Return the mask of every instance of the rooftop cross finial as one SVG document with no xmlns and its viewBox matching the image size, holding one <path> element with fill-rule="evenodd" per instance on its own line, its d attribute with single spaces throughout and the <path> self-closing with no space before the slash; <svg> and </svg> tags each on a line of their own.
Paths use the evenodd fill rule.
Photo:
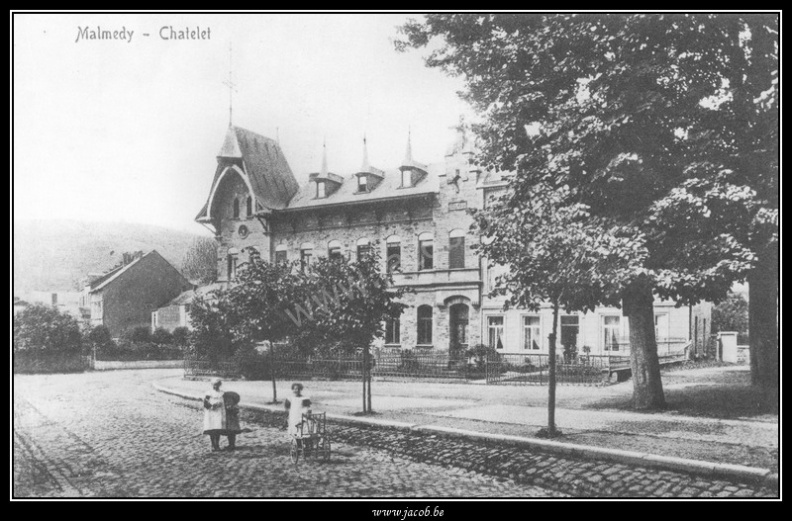
<svg viewBox="0 0 792 521">
<path fill-rule="evenodd" d="M 223 82 L 223 85 L 227 86 L 229 90 L 229 127 L 233 126 L 232 125 L 233 106 L 232 105 L 232 95 L 235 90 L 236 92 L 236 85 L 233 81 L 232 74 L 232 46 L 229 42 L 229 75 L 228 80 Z"/>
</svg>

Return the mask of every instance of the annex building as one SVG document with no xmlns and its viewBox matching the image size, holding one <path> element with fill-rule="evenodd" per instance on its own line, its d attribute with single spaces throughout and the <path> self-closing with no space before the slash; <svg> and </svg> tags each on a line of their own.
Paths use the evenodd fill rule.
<svg viewBox="0 0 792 521">
<path fill-rule="evenodd" d="M 473 220 L 466 210 L 481 207 L 508 184 L 508 175 L 484 171 L 473 164 L 473 138 L 460 129 L 441 163 L 425 164 L 413 157 L 409 135 L 402 164 L 383 169 L 373 166 L 364 147 L 358 172 L 331 172 L 325 157 L 318 171 L 310 174 L 307 184 L 299 186 L 277 141 L 231 125 L 220 149 L 207 200 L 195 220 L 214 231 L 218 245 L 218 278 L 222 283 L 233 279 L 238 265 L 246 261 L 250 246 L 272 261 L 293 260 L 309 263 L 318 256 L 357 256 L 379 247 L 384 270 L 392 270 L 395 284 L 413 288 L 405 297 L 406 312 L 387 323 L 385 345 L 392 348 L 446 351 L 485 343 L 505 353 L 547 354 L 552 317 L 549 306 L 537 312 L 517 309 L 503 310 L 503 300 L 487 297 L 502 266 L 491 267 L 470 248 L 480 240 L 470 229 Z M 559 343 L 588 347 L 591 354 L 626 354 L 629 323 L 617 308 L 602 308 L 585 314 L 561 315 Z M 659 350 L 674 344 L 692 342 L 692 350 L 702 349 L 710 329 L 709 305 L 676 308 L 673 302 L 656 302 L 655 319 Z"/>
</svg>

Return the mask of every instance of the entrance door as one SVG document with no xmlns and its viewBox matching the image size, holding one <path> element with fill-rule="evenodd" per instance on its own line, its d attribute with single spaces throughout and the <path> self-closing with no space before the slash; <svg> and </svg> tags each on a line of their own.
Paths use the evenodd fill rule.
<svg viewBox="0 0 792 521">
<path fill-rule="evenodd" d="M 459 357 L 468 347 L 468 337 L 469 307 L 465 304 L 459 303 L 451 306 L 449 312 L 450 341 L 449 352 L 450 358 L 454 359 Z"/>
</svg>

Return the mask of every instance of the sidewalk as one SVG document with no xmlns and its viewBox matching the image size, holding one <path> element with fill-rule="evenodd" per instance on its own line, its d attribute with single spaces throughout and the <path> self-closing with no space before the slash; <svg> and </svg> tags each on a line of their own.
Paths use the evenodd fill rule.
<svg viewBox="0 0 792 521">
<path fill-rule="evenodd" d="M 770 485 L 777 484 L 779 431 L 777 421 L 705 418 L 663 413 L 645 414 L 613 410 L 589 410 L 563 407 L 556 410 L 556 423 L 564 436 L 550 440 L 539 439 L 534 435 L 548 421 L 546 408 L 521 403 L 535 404 L 547 390 L 543 387 L 510 387 L 414 382 L 374 382 L 373 407 L 377 414 L 367 417 L 355 416 L 362 408 L 361 385 L 356 382 L 305 381 L 315 411 L 325 412 L 336 421 L 363 423 L 506 441 L 538 447 L 542 450 L 587 456 L 695 473 L 716 474 L 743 480 L 765 479 Z M 271 405 L 272 393 L 271 382 L 227 381 L 223 389 L 238 392 L 242 398 L 241 405 L 257 409 L 282 411 L 283 405 Z M 156 381 L 157 390 L 197 399 L 207 391 L 208 382 L 183 380 L 179 375 Z M 587 388 L 564 392 L 613 394 L 619 390 Z M 290 395 L 289 382 L 279 382 L 277 392 L 279 401 Z"/>
</svg>

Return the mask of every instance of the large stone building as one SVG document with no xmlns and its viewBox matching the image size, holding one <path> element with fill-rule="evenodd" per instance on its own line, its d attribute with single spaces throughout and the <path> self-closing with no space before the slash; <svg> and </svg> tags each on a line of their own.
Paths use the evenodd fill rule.
<svg viewBox="0 0 792 521">
<path fill-rule="evenodd" d="M 251 246 L 271 261 L 298 260 L 309 262 L 318 256 L 344 255 L 351 259 L 373 247 L 380 249 L 384 269 L 393 270 L 395 284 L 413 288 L 404 300 L 410 307 L 398 318 L 387 324 L 385 342 L 391 347 L 445 350 L 484 343 L 508 353 L 546 353 L 551 323 L 550 307 L 535 313 L 516 309 L 503 312 L 503 300 L 487 297 L 500 267 L 492 268 L 470 248 L 481 239 L 470 230 L 473 219 L 466 210 L 482 207 L 507 185 L 508 175 L 483 171 L 473 164 L 473 141 L 461 130 L 447 151 L 444 163 L 424 165 L 412 156 L 409 135 L 404 160 L 396 168 L 380 169 L 370 164 L 364 142 L 361 166 L 357 172 L 333 173 L 328 167 L 325 155 L 319 172 L 310 174 L 308 183 L 300 188 L 277 142 L 237 127 L 230 127 L 217 158 L 217 164 L 209 195 L 196 220 L 212 229 L 218 242 L 218 277 L 221 282 L 233 279 L 237 266 L 246 260 Z M 603 308 L 591 313 L 561 316 L 561 342 L 590 347 L 592 354 L 626 351 L 627 321 L 616 308 Z M 695 336 L 691 326 L 695 314 L 697 333 L 703 340 L 710 321 L 706 309 L 677 308 L 671 302 L 657 302 L 655 317 L 659 339 L 684 343 Z"/>
</svg>

